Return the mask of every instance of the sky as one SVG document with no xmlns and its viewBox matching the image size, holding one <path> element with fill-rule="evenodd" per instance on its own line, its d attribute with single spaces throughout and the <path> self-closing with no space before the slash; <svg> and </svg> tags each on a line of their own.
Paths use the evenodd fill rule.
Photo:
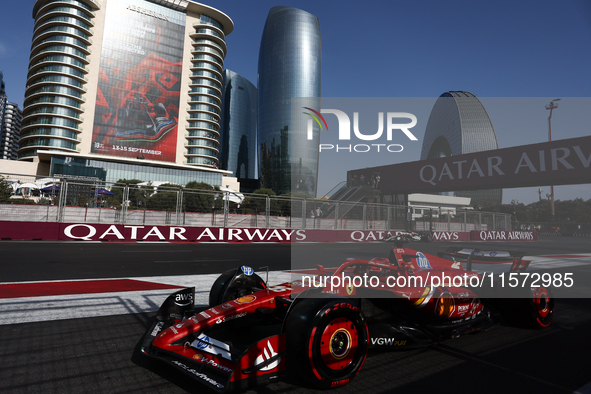
<svg viewBox="0 0 591 394">
<path fill-rule="evenodd" d="M 483 101 L 495 128 L 500 148 L 547 141 L 549 112 L 544 108 L 552 99 L 561 98 L 558 109 L 552 111 L 552 140 L 590 135 L 589 98 L 591 90 L 591 2 L 587 0 L 488 1 L 460 0 L 439 1 L 433 0 L 411 1 L 290 0 L 224 1 L 201 1 L 226 13 L 234 22 L 234 30 L 227 38 L 228 51 L 225 67 L 242 75 L 256 85 L 259 45 L 265 21 L 270 8 L 277 5 L 293 6 L 307 11 L 319 17 L 322 43 L 322 97 L 371 97 L 434 98 L 447 91 L 460 90 L 471 92 Z M 8 99 L 22 107 L 33 27 L 32 8 L 35 0 L 4 0 L 0 20 L 0 68 L 3 72 Z M 514 200 L 527 204 L 538 200 L 538 188 L 504 189 L 503 203 Z M 556 199 L 591 198 L 591 187 L 587 185 L 554 187 Z M 320 173 L 318 193 L 326 192 L 346 176 L 341 167 L 341 173 Z M 385 155 L 381 164 L 393 164 L 404 159 Z M 419 117 L 417 136 L 423 131 L 427 119 Z M 413 160 L 419 160 L 420 150 L 416 145 L 410 151 Z M 542 196 L 549 192 L 550 187 L 543 187 Z M 495 103 L 487 104 L 487 98 L 494 98 Z M 327 159 L 320 157 L 321 166 Z"/>
</svg>

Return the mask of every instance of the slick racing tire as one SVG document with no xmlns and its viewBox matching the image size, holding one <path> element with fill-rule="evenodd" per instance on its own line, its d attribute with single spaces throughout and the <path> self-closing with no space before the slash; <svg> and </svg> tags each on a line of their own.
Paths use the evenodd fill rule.
<svg viewBox="0 0 591 394">
<path fill-rule="evenodd" d="M 344 385 L 354 378 L 361 368 L 366 358 L 368 346 L 368 331 L 366 322 L 358 307 L 346 299 L 313 298 L 301 300 L 294 306 L 287 319 L 287 335 L 288 371 L 293 372 L 302 377 L 315 386 L 321 388 L 329 388 Z"/>
<path fill-rule="evenodd" d="M 552 289 L 547 287 L 535 287 L 530 289 L 526 289 L 529 293 L 524 298 L 510 299 L 504 299 L 502 304 L 502 313 L 509 322 L 521 326 L 532 328 L 544 328 L 549 326 L 553 320 L 555 300 L 554 299 Z"/>
<path fill-rule="evenodd" d="M 549 326 L 553 320 L 554 312 L 554 298 L 550 288 L 543 287 L 533 288 L 532 296 L 529 301 L 531 321 L 531 325 L 537 328 L 544 328 Z"/>
<path fill-rule="evenodd" d="M 244 274 L 240 267 L 227 271 L 219 276 L 210 289 L 209 300 L 209 306 L 212 307 L 230 301 L 266 288 L 266 283 L 261 277 L 254 273 L 250 275 Z"/>
</svg>

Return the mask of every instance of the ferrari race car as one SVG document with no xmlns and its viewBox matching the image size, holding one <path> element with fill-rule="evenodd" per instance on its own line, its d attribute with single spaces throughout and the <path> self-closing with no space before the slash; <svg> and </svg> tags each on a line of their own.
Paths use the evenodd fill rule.
<svg viewBox="0 0 591 394">
<path fill-rule="evenodd" d="M 187 288 L 172 294 L 164 302 L 141 342 L 141 352 L 180 370 L 209 387 L 220 392 L 239 390 L 267 383 L 288 374 L 305 379 L 314 387 L 328 388 L 346 385 L 362 369 L 369 347 L 391 350 L 423 347 L 468 333 L 487 330 L 505 319 L 539 328 L 550 326 L 554 311 L 554 300 L 549 287 L 520 287 L 507 298 L 498 298 L 498 290 L 489 284 L 482 285 L 484 279 L 493 280 L 485 274 L 466 269 L 466 264 L 450 256 L 434 256 L 411 249 L 394 247 L 387 258 L 376 258 L 369 260 L 349 259 L 333 270 L 319 266 L 312 272 L 300 272 L 300 277 L 292 281 L 271 286 L 249 267 L 244 266 L 224 273 L 214 283 L 209 294 L 209 308 L 194 309 L 195 288 Z M 521 272 L 527 268 L 528 262 L 518 258 L 510 258 L 509 271 Z"/>
</svg>

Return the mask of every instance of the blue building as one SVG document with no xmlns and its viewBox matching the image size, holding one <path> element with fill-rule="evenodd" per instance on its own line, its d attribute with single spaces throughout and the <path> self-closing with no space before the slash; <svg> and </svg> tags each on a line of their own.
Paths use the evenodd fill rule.
<svg viewBox="0 0 591 394">
<path fill-rule="evenodd" d="M 458 155 L 489 150 L 498 149 L 498 144 L 494 128 L 486 110 L 478 98 L 472 93 L 461 91 L 450 91 L 441 95 L 436 102 L 431 112 L 426 129 L 421 152 L 421 160 Z M 473 205 L 482 206 L 488 204 L 500 204 L 502 200 L 502 189 L 481 190 L 456 192 L 451 191 L 447 194 L 462 197 L 470 197 Z"/>
<path fill-rule="evenodd" d="M 322 59 L 319 21 L 317 17 L 305 11 L 285 6 L 271 8 L 266 21 L 261 41 L 258 66 L 258 164 L 260 187 L 270 188 L 278 194 L 294 192 L 303 193 L 315 196 L 318 167 L 318 145 L 309 143 L 305 136 L 306 123 L 297 126 L 292 120 L 291 97 L 311 98 L 302 102 L 302 107 L 320 109 Z M 319 131 L 315 129 L 316 136 Z"/>
<path fill-rule="evenodd" d="M 257 110 L 258 100 L 256 87 L 248 80 L 235 72 L 226 69 L 224 73 L 223 88 L 222 125 L 220 133 L 220 164 L 222 169 L 232 171 L 237 179 L 256 179 L 255 169 L 256 165 L 256 148 Z"/>
</svg>

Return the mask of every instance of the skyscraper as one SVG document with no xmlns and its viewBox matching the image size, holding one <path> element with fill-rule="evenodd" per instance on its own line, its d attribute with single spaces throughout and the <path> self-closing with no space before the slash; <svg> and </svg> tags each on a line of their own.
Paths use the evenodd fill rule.
<svg viewBox="0 0 591 394">
<path fill-rule="evenodd" d="M 305 11 L 285 6 L 277 6 L 270 10 L 264 28 L 260 47 L 258 69 L 259 116 L 258 121 L 258 143 L 259 180 L 262 187 L 270 188 L 278 194 L 300 192 L 315 196 L 318 166 L 318 144 L 311 148 L 305 137 L 305 126 L 295 125 L 291 117 L 291 99 L 295 97 L 311 98 L 302 102 L 302 107 L 320 108 L 322 59 L 319 21 L 317 17 Z"/>
<path fill-rule="evenodd" d="M 35 21 L 23 114 L 19 160 L 37 160 L 49 162 L 52 174 L 58 171 L 72 171 L 74 175 L 94 174 L 93 166 L 105 169 L 108 180 L 123 178 L 184 183 L 193 179 L 221 186 L 222 171 L 218 170 L 219 137 L 222 96 L 222 69 L 226 51 L 225 36 L 233 30 L 233 22 L 227 15 L 211 7 L 187 0 L 72 0 L 65 2 L 37 0 L 32 11 Z"/>
<path fill-rule="evenodd" d="M 5 107 L 3 115 L 0 118 L 0 159 L 13 160 L 17 159 L 18 142 L 19 142 L 22 115 L 22 111 L 17 104 L 13 103 L 7 101 Z"/>
<path fill-rule="evenodd" d="M 248 80 L 235 72 L 226 69 L 224 73 L 222 119 L 220 157 L 221 168 L 232 171 L 238 179 L 255 180 L 257 115 L 258 96 L 256 87 Z"/>
<path fill-rule="evenodd" d="M 421 160 L 498 149 L 498 144 L 494 128 L 486 110 L 479 99 L 472 93 L 461 91 L 451 91 L 442 94 L 436 102 L 431 112 L 426 129 L 421 152 Z M 489 189 L 472 191 L 452 192 L 459 197 L 470 197 L 473 205 L 500 204 L 502 200 L 502 189 Z"/>
</svg>

